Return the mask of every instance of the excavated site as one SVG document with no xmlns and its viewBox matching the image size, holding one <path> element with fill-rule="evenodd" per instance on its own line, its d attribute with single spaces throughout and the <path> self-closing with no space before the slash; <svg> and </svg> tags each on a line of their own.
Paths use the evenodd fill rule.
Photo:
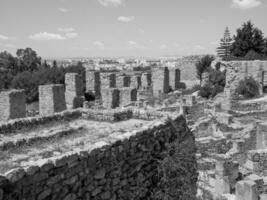
<svg viewBox="0 0 267 200">
<path fill-rule="evenodd" d="M 186 144 L 184 151 L 188 151 L 193 160 L 183 159 L 179 161 L 190 169 L 197 162 L 198 174 L 191 174 L 199 177 L 196 181 L 184 189 L 196 194 L 198 199 L 241 200 L 267 200 L 267 122 L 267 97 L 263 93 L 265 86 L 264 75 L 267 70 L 267 62 L 256 61 L 250 62 L 244 61 L 222 62 L 226 69 L 226 85 L 224 91 L 211 100 L 204 99 L 194 94 L 186 95 L 179 88 L 181 71 L 177 69 L 169 69 L 165 67 L 156 67 L 149 71 L 122 71 L 86 71 L 86 80 L 82 80 L 77 74 L 71 73 L 65 75 L 65 85 L 47 85 L 39 86 L 39 112 L 37 116 L 27 117 L 24 91 L 14 90 L 1 93 L 0 98 L 0 173 L 0 200 L 12 199 L 36 199 L 40 200 L 47 199 L 67 200 L 84 199 L 153 199 L 150 192 L 156 188 L 159 162 L 164 159 L 169 146 L 176 142 Z M 239 81 L 250 76 L 254 77 L 260 86 L 260 98 L 249 100 L 236 100 L 235 90 Z M 94 95 L 94 101 L 85 101 L 84 96 L 85 91 Z M 181 171 L 179 175 L 185 182 L 189 181 L 187 176 Z"/>
</svg>

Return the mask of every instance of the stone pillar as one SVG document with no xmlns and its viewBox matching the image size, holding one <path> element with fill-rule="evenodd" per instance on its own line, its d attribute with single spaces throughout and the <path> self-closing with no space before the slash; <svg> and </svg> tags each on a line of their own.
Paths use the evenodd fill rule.
<svg viewBox="0 0 267 200">
<path fill-rule="evenodd" d="M 64 89 L 64 85 L 60 84 L 54 84 L 50 85 L 40 85 L 39 88 L 39 114 L 43 116 L 47 115 L 51 115 L 55 113 L 56 112 L 60 112 L 65 110 L 66 108 L 65 96 Z"/>
<path fill-rule="evenodd" d="M 101 72 L 100 74 L 101 90 L 101 94 L 102 92 L 103 89 L 112 88 L 116 88 L 116 73 L 106 72 Z"/>
<path fill-rule="evenodd" d="M 131 79 L 130 87 L 133 88 L 135 88 L 139 89 L 140 88 L 142 84 L 141 75 L 138 75 L 136 74 L 132 76 Z"/>
<path fill-rule="evenodd" d="M 112 109 L 118 107 L 119 107 L 120 103 L 120 91 L 118 89 L 112 88 L 106 88 L 108 89 L 103 89 L 102 92 L 102 103 L 104 107 L 108 109 Z"/>
<path fill-rule="evenodd" d="M 263 149 L 267 148 L 267 123 L 265 122 L 266 123 L 262 122 L 264 123 L 258 123 L 257 125 L 256 140 L 256 149 Z"/>
<path fill-rule="evenodd" d="M 170 87 L 174 90 L 175 90 L 179 89 L 180 77 L 180 69 L 176 68 L 172 68 L 174 69 L 170 69 L 169 77 L 170 81 Z"/>
<path fill-rule="evenodd" d="M 152 74 L 152 78 L 153 90 L 153 94 L 155 97 L 159 97 L 163 94 L 165 94 L 169 92 L 169 71 L 167 67 L 162 68 L 158 67 L 154 68 L 153 67 Z"/>
<path fill-rule="evenodd" d="M 121 89 L 120 90 L 120 106 L 124 106 L 128 105 L 133 102 L 137 101 L 137 89 L 135 88 L 123 88 Z"/>
<path fill-rule="evenodd" d="M 80 107 L 82 107 L 84 99 L 83 97 L 84 93 L 83 88 L 84 88 L 82 79 L 79 77 L 77 73 L 66 73 L 65 76 L 65 94 L 66 104 L 68 109 L 74 109 Z"/>
<path fill-rule="evenodd" d="M 5 91 L 0 93 L 0 121 L 5 121 L 18 118 L 22 118 L 26 117 L 26 96 L 24 90 L 12 90 L 8 91 Z"/>
<path fill-rule="evenodd" d="M 239 164 L 230 160 L 227 158 L 223 158 L 221 159 L 216 161 L 215 178 L 215 188 L 216 194 L 220 195 L 224 194 L 229 193 L 234 190 L 236 182 L 237 177 L 238 179 L 239 168 Z"/>
<path fill-rule="evenodd" d="M 98 99 L 99 99 L 101 94 L 100 89 L 101 85 L 100 80 L 100 72 L 98 71 L 87 70 L 86 73 L 86 92 L 90 92 L 94 93 L 94 94 L 97 100 Z"/>
</svg>

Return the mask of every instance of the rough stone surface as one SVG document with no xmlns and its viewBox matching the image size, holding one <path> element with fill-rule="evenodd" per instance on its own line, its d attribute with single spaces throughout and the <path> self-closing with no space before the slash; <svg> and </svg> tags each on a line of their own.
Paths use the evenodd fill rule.
<svg viewBox="0 0 267 200">
<path fill-rule="evenodd" d="M 167 67 L 156 67 L 158 68 L 153 68 L 152 73 L 153 92 L 153 94 L 155 97 L 159 97 L 163 94 L 164 94 L 168 93 L 170 88 L 169 87 L 169 71 Z"/>
<path fill-rule="evenodd" d="M 50 115 L 55 113 L 56 112 L 60 112 L 65 110 L 66 108 L 65 96 L 64 89 L 64 85 L 56 84 L 54 85 L 43 85 L 39 86 L 39 114 L 42 115 Z"/>
<path fill-rule="evenodd" d="M 169 75 L 170 83 L 170 87 L 174 90 L 180 89 L 179 88 L 179 84 L 181 79 L 180 75 L 181 77 L 181 73 L 180 69 L 174 68 L 172 69 L 170 69 Z"/>
<path fill-rule="evenodd" d="M 117 89 L 109 88 L 107 89 L 103 89 L 102 92 L 102 103 L 105 108 L 112 109 L 120 106 L 120 91 Z"/>
<path fill-rule="evenodd" d="M 22 118 L 26 116 L 26 99 L 25 92 L 22 90 L 12 90 L 10 91 L 1 92 L 0 95 L 0 121 L 6 121 L 11 119 Z"/>
<path fill-rule="evenodd" d="M 134 102 L 137 101 L 137 89 L 133 88 L 121 88 L 120 91 L 120 106 L 124 106 L 129 105 L 129 104 Z"/>
<path fill-rule="evenodd" d="M 168 144 L 180 139 L 179 134 L 186 133 L 189 144 L 194 145 L 193 135 L 186 126 L 186 121 L 181 115 L 172 120 L 177 131 L 173 131 L 173 125 L 170 123 L 162 122 L 148 129 L 141 130 L 133 133 L 131 132 L 120 136 L 117 141 L 112 141 L 108 144 L 104 144 L 88 151 L 79 152 L 56 159 L 51 167 L 46 167 L 46 171 L 36 171 L 34 175 L 29 175 L 20 170 L 20 176 L 16 173 L 9 173 L 8 179 L 16 181 L 11 186 L 9 180 L 1 181 L 0 188 L 1 200 L 6 199 L 14 199 L 18 200 L 29 199 L 48 199 L 67 200 L 90 199 L 97 199 L 101 200 L 108 199 L 151 199 L 150 192 L 155 186 L 155 178 L 158 173 L 157 165 L 160 163 L 157 161 L 163 159 L 167 149 Z M 190 163 L 185 163 L 185 167 L 191 164 Z"/>
<path fill-rule="evenodd" d="M 86 92 L 92 92 L 94 93 L 96 98 L 99 99 L 101 95 L 101 87 L 100 76 L 100 72 L 98 71 L 87 70 L 86 73 Z"/>
<path fill-rule="evenodd" d="M 81 78 L 77 73 L 66 73 L 65 76 L 65 93 L 66 105 L 68 109 L 74 109 L 80 107 L 82 107 L 83 103 L 82 98 L 84 94 L 84 87 L 83 82 Z"/>
</svg>

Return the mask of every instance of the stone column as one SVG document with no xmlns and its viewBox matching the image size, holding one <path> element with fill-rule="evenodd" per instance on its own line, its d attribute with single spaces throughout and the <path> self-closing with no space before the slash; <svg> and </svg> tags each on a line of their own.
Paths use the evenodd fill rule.
<svg viewBox="0 0 267 200">
<path fill-rule="evenodd" d="M 135 88 L 121 88 L 120 91 L 120 106 L 124 106 L 128 105 L 133 102 L 137 101 L 137 89 Z"/>
<path fill-rule="evenodd" d="M 103 107 L 107 108 L 108 109 L 112 109 L 118 107 L 119 107 L 120 103 L 120 91 L 118 89 L 112 88 L 106 88 L 108 89 L 103 89 L 102 92 L 102 101 Z"/>
<path fill-rule="evenodd" d="M 60 112 L 66 110 L 66 105 L 64 89 L 64 85 L 60 84 L 53 84 L 51 85 L 40 85 L 39 88 L 39 114 L 43 116 L 47 115 L 51 115 L 55 113 L 56 112 Z"/>
<path fill-rule="evenodd" d="M 87 70 L 86 73 L 86 92 L 90 92 L 94 94 L 97 100 L 98 99 L 99 99 L 101 94 L 100 91 L 101 84 L 100 81 L 100 72 L 98 71 Z"/>
<path fill-rule="evenodd" d="M 74 109 L 80 107 L 82 107 L 84 99 L 84 93 L 83 88 L 84 88 L 82 79 L 81 78 L 77 73 L 66 73 L 65 76 L 65 94 L 66 104 L 68 109 Z"/>
<path fill-rule="evenodd" d="M 180 69 L 176 68 L 172 68 L 171 70 L 170 68 L 169 77 L 170 81 L 170 85 L 173 90 L 175 90 L 179 89 L 180 77 Z"/>
<path fill-rule="evenodd" d="M 152 78 L 153 90 L 153 94 L 155 97 L 159 97 L 163 94 L 165 94 L 169 92 L 169 71 L 167 67 L 155 67 L 157 68 L 153 68 L 152 73 Z"/>
<path fill-rule="evenodd" d="M 26 117 L 26 96 L 24 90 L 12 90 L 8 91 L 5 91 L 0 93 L 0 121 L 5 121 L 18 118 L 22 118 Z"/>
</svg>

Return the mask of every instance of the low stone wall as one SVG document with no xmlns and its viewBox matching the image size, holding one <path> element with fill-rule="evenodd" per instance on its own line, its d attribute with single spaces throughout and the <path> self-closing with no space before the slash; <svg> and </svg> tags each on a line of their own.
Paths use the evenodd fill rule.
<svg viewBox="0 0 267 200">
<path fill-rule="evenodd" d="M 92 146 L 88 147 L 88 151 L 84 151 L 63 156 L 59 158 L 52 158 L 37 166 L 31 166 L 24 169 L 20 168 L 9 171 L 4 176 L 0 177 L 0 200 L 17 199 L 15 200 L 29 199 L 46 200 L 50 199 L 65 200 L 88 199 L 96 199 L 100 200 L 109 199 L 151 199 L 151 192 L 157 185 L 158 168 L 160 160 L 164 159 L 164 154 L 168 150 L 167 145 L 181 138 L 178 136 L 186 135 L 186 141 L 191 142 L 185 147 L 191 148 L 194 144 L 193 135 L 186 126 L 186 121 L 182 116 L 178 116 L 171 123 L 167 122 L 161 122 L 153 127 L 135 132 L 129 132 L 119 136 L 114 135 L 110 143 L 100 142 Z M 191 191 L 190 189 L 195 187 L 194 183 L 190 186 L 181 184 L 181 188 Z M 181 160 L 185 166 L 190 167 L 192 161 Z M 185 179 L 184 184 L 187 184 Z M 181 177 L 185 175 L 180 174 Z"/>
<path fill-rule="evenodd" d="M 3 123 L 0 123 L 0 134 L 9 134 L 13 132 L 19 131 L 23 129 L 30 129 L 39 125 L 43 125 L 51 122 L 56 121 L 66 120 L 73 119 L 81 117 L 82 113 L 81 110 L 80 110 L 76 109 L 78 110 L 65 111 L 61 113 L 58 113 L 53 115 L 45 116 L 31 117 L 13 120 Z"/>
</svg>

